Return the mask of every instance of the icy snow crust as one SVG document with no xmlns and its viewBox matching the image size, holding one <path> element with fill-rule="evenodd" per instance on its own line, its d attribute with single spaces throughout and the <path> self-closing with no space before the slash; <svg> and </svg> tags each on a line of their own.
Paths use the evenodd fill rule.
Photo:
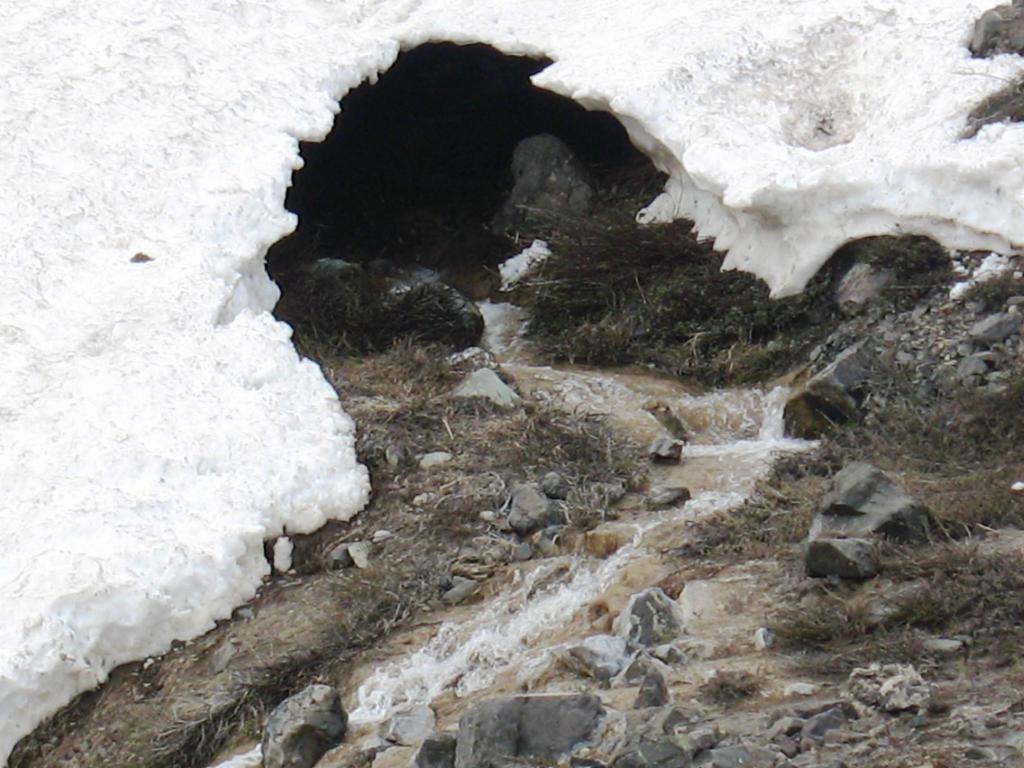
<svg viewBox="0 0 1024 768">
<path fill-rule="evenodd" d="M 972 61 L 963 45 L 975 17 L 996 3 L 955 0 L 767 0 L 755 4 L 668 0 L 388 0 L 187 2 L 105 0 L 0 1 L 0 296 L 0 481 L 2 485 L 0 583 L 0 757 L 45 717 L 120 663 L 167 650 L 172 639 L 196 636 L 253 594 L 268 569 L 261 542 L 354 514 L 367 499 L 368 479 L 354 457 L 351 423 L 315 366 L 297 359 L 286 328 L 268 315 L 278 295 L 261 266 L 266 248 L 295 225 L 281 203 L 298 158 L 297 141 L 327 135 L 339 96 L 390 66 L 400 49 L 429 41 L 488 42 L 509 53 L 544 54 L 558 62 L 536 77 L 537 84 L 618 116 L 636 143 L 672 176 L 665 192 L 640 216 L 647 221 L 688 216 L 728 254 L 727 265 L 761 275 L 778 295 L 798 291 L 838 244 L 858 236 L 899 231 L 929 233 L 951 247 L 1003 249 L 1023 241 L 1024 133 L 1020 126 L 991 126 L 970 141 L 956 141 L 969 108 L 1023 69 L 1019 58 Z M 154 260 L 131 264 L 136 251 Z"/>
</svg>

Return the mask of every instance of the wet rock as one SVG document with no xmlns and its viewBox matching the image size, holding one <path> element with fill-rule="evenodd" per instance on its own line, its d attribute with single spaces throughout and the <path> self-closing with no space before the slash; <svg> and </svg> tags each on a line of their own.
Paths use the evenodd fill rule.
<svg viewBox="0 0 1024 768">
<path fill-rule="evenodd" d="M 660 671 L 652 669 L 643 677 L 633 709 L 640 709 L 667 706 L 670 702 L 670 694 L 664 677 Z"/>
<path fill-rule="evenodd" d="M 404 746 L 415 746 L 425 741 L 433 733 L 436 719 L 433 710 L 427 706 L 420 705 L 397 712 L 387 721 L 382 729 L 381 736 L 388 741 Z"/>
<path fill-rule="evenodd" d="M 838 425 L 858 420 L 860 416 L 859 406 L 870 377 L 870 367 L 868 355 L 859 344 L 846 350 L 837 357 L 834 362 L 813 377 L 788 400 L 784 408 L 784 421 L 786 433 L 792 436 L 805 439 L 815 439 L 831 432 Z"/>
<path fill-rule="evenodd" d="M 1020 330 L 1024 316 L 1013 313 L 996 313 L 977 322 L 968 331 L 971 340 L 977 343 L 989 345 L 1003 341 Z"/>
<path fill-rule="evenodd" d="M 492 230 L 499 234 L 510 231 L 530 233 L 550 219 L 551 214 L 582 214 L 588 210 L 594 193 L 586 169 L 564 142 L 552 135 L 543 134 L 525 139 L 514 149 L 511 167 L 514 182 L 513 187 L 502 208 L 491 223 Z"/>
<path fill-rule="evenodd" d="M 844 726 L 848 721 L 847 713 L 840 707 L 835 707 L 813 716 L 804 723 L 801 729 L 801 737 L 819 742 L 823 741 L 826 733 L 837 728 Z"/>
<path fill-rule="evenodd" d="M 928 538 L 932 523 L 931 516 L 927 509 L 911 497 L 880 470 L 866 463 L 854 462 L 845 467 L 833 479 L 832 488 L 823 500 L 818 514 L 812 523 L 808 539 L 847 537 L 864 538 L 876 535 L 901 543 L 921 542 Z"/>
<path fill-rule="evenodd" d="M 753 745 L 739 745 L 714 749 L 710 752 L 710 765 L 714 768 L 773 768 L 776 764 L 779 755 L 777 752 Z"/>
<path fill-rule="evenodd" d="M 854 264 L 840 280 L 835 293 L 835 300 L 840 309 L 844 314 L 853 315 L 878 296 L 894 280 L 894 275 L 890 270 L 881 269 L 864 262 Z"/>
<path fill-rule="evenodd" d="M 1006 53 L 1018 54 L 1024 52 L 1024 8 L 1017 5 L 1006 4 L 995 7 L 982 14 L 977 20 L 968 46 L 972 54 L 977 57 L 986 57 Z"/>
<path fill-rule="evenodd" d="M 659 400 L 655 400 L 644 404 L 643 408 L 654 417 L 670 436 L 685 443 L 690 439 L 689 431 L 682 421 L 667 404 Z"/>
<path fill-rule="evenodd" d="M 661 435 L 652 442 L 648 450 L 648 455 L 652 461 L 663 463 L 676 463 L 680 462 L 682 454 L 683 443 L 667 435 Z"/>
<path fill-rule="evenodd" d="M 452 580 L 453 586 L 444 593 L 442 600 L 449 605 L 456 605 L 464 602 L 478 593 L 480 588 L 479 582 L 473 579 L 458 576 L 454 576 Z"/>
<path fill-rule="evenodd" d="M 805 564 L 807 572 L 810 576 L 821 577 L 833 576 L 844 579 L 868 579 L 878 574 L 880 567 L 879 557 L 875 544 L 869 540 L 856 538 L 842 539 L 832 539 L 818 538 L 808 542 L 805 552 Z"/>
<path fill-rule="evenodd" d="M 531 533 L 549 526 L 564 523 L 564 517 L 560 509 L 534 485 L 519 483 L 512 486 L 510 510 L 508 517 L 508 521 L 512 529 L 521 536 L 527 536 Z"/>
<path fill-rule="evenodd" d="M 624 638 L 633 646 L 651 647 L 670 641 L 679 635 L 683 626 L 682 613 L 678 605 L 659 588 L 654 587 L 633 595 L 624 609 L 616 619 L 613 626 L 616 633 Z"/>
<path fill-rule="evenodd" d="M 605 711 L 598 697 L 588 694 L 574 695 L 555 695 L 521 696 L 489 700 L 473 706 L 460 719 L 455 761 L 455 768 L 505 768 L 511 763 L 557 761 L 573 751 L 575 747 L 590 740 L 597 730 Z"/>
<path fill-rule="evenodd" d="M 609 681 L 621 672 L 630 661 L 625 639 L 610 635 L 596 635 L 585 639 L 580 643 L 567 648 L 559 654 L 560 659 L 568 668 L 577 673 L 604 682 Z"/>
<path fill-rule="evenodd" d="M 558 472 L 552 471 L 545 474 L 540 483 L 540 489 L 548 498 L 556 500 L 566 500 L 570 492 L 570 486 L 568 481 Z"/>
<path fill-rule="evenodd" d="M 469 374 L 452 394 L 453 397 L 466 399 L 483 398 L 503 408 L 511 407 L 521 400 L 520 396 L 499 377 L 495 371 L 489 368 L 481 368 Z"/>
<path fill-rule="evenodd" d="M 421 456 L 419 460 L 419 466 L 424 469 L 429 469 L 449 463 L 454 458 L 451 453 L 444 451 L 429 452 Z"/>
<path fill-rule="evenodd" d="M 680 505 L 690 500 L 691 496 L 689 489 L 682 487 L 666 487 L 653 490 L 647 497 L 647 506 L 653 509 L 660 509 Z"/>
<path fill-rule="evenodd" d="M 414 760 L 413 768 L 455 768 L 456 735 L 447 733 L 432 735 L 423 742 Z"/>
<path fill-rule="evenodd" d="M 932 688 L 922 678 L 913 666 L 894 664 L 883 665 L 875 663 L 865 668 L 857 668 L 850 674 L 848 685 L 850 693 L 856 700 L 889 713 L 925 711 L 931 698 Z"/>
<path fill-rule="evenodd" d="M 342 741 L 347 727 L 347 715 L 342 707 L 339 694 L 333 687 L 324 685 L 312 685 L 278 705 L 268 719 L 262 739 L 262 768 L 312 768 L 325 752 Z"/>
</svg>

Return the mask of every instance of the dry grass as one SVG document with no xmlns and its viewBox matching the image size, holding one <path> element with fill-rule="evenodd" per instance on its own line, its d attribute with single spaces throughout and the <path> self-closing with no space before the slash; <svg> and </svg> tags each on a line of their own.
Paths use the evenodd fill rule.
<svg viewBox="0 0 1024 768">
<path fill-rule="evenodd" d="M 717 673 L 700 687 L 700 696 L 703 701 L 723 707 L 731 707 L 753 696 L 761 690 L 763 686 L 762 680 L 754 674 L 744 671 L 724 670 Z"/>
</svg>

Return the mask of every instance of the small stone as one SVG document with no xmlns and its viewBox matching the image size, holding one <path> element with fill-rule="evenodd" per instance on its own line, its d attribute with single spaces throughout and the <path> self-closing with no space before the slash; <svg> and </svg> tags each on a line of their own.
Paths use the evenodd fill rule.
<svg viewBox="0 0 1024 768">
<path fill-rule="evenodd" d="M 570 486 L 567 480 L 558 472 L 552 471 L 544 475 L 540 483 L 540 489 L 548 498 L 558 500 L 563 500 L 567 499 L 570 491 Z"/>
<path fill-rule="evenodd" d="M 424 469 L 429 469 L 449 463 L 454 458 L 451 453 L 444 451 L 436 451 L 424 454 L 419 461 L 419 466 Z"/>
<path fill-rule="evenodd" d="M 371 543 L 381 543 L 394 537 L 394 533 L 385 529 L 379 529 L 374 532 L 371 538 Z"/>
<path fill-rule="evenodd" d="M 360 569 L 366 569 L 369 563 L 369 558 L 372 546 L 370 542 L 362 541 L 357 541 L 349 544 L 347 548 L 349 556 L 355 566 Z"/>
<path fill-rule="evenodd" d="M 756 630 L 754 634 L 754 646 L 756 650 L 763 651 L 772 647 L 775 642 L 775 634 L 765 627 L 761 627 Z"/>
<path fill-rule="evenodd" d="M 596 635 L 587 638 L 575 645 L 567 648 L 559 653 L 559 657 L 564 665 L 578 674 L 604 682 L 609 681 L 623 670 L 630 661 L 625 640 L 620 637 L 609 635 Z"/>
<path fill-rule="evenodd" d="M 262 740 L 262 768 L 312 768 L 327 750 L 340 743 L 347 729 L 347 715 L 342 707 L 339 694 L 333 687 L 324 685 L 312 685 L 295 695 L 286 699 L 274 709 L 267 721 Z"/>
<path fill-rule="evenodd" d="M 647 503 L 650 508 L 657 509 L 680 505 L 690 500 L 691 496 L 689 489 L 682 487 L 666 487 L 653 490 L 647 497 Z"/>
<path fill-rule="evenodd" d="M 994 762 L 998 760 L 998 755 L 994 750 L 987 748 L 976 746 L 971 746 L 965 750 L 964 755 L 966 759 L 973 760 Z"/>
<path fill-rule="evenodd" d="M 651 670 L 643 677 L 633 709 L 640 709 L 667 706 L 670 702 L 670 696 L 664 676 L 658 670 Z"/>
<path fill-rule="evenodd" d="M 534 485 L 523 483 L 518 483 L 512 486 L 508 521 L 513 530 L 521 536 L 526 536 L 537 530 L 564 522 L 564 517 L 560 509 Z"/>
<path fill-rule="evenodd" d="M 452 580 L 453 586 L 445 592 L 442 598 L 444 602 L 450 605 L 456 605 L 465 601 L 479 592 L 480 586 L 476 580 L 458 576 L 454 576 Z"/>
<path fill-rule="evenodd" d="M 819 686 L 812 683 L 804 682 L 796 682 L 785 687 L 784 694 L 786 697 L 797 696 L 812 696 L 818 692 Z"/>
<path fill-rule="evenodd" d="M 922 646 L 926 651 L 942 655 L 950 655 L 960 652 L 964 647 L 963 641 L 953 638 L 945 638 L 933 637 L 923 641 Z"/>
<path fill-rule="evenodd" d="M 877 549 L 870 540 L 850 538 L 852 539 L 816 539 L 808 542 L 805 557 L 805 566 L 809 575 L 818 577 L 833 576 L 845 579 L 868 579 L 878 574 L 880 565 Z"/>
<path fill-rule="evenodd" d="M 686 654 L 674 645 L 670 644 L 664 644 L 654 647 L 650 652 L 652 657 L 666 664 L 672 665 L 675 664 L 684 664 L 688 662 L 688 658 Z"/>
<path fill-rule="evenodd" d="M 675 439 L 668 435 L 661 435 L 652 442 L 648 450 L 648 455 L 652 461 L 666 463 L 679 463 L 681 460 L 683 445 L 681 441 Z"/>
<path fill-rule="evenodd" d="M 408 454 L 405 448 L 399 444 L 389 443 L 384 450 L 385 461 L 389 466 L 396 467 L 403 465 L 408 459 Z"/>
<path fill-rule="evenodd" d="M 502 381 L 495 371 L 489 368 L 481 368 L 468 375 L 452 394 L 453 397 L 466 399 L 479 398 L 488 400 L 500 407 L 506 408 L 511 407 L 521 400 L 520 396 L 510 387 Z"/>
<path fill-rule="evenodd" d="M 479 513 L 478 517 L 482 521 L 490 523 L 494 523 L 498 519 L 498 515 L 492 510 L 484 510 Z"/>
</svg>

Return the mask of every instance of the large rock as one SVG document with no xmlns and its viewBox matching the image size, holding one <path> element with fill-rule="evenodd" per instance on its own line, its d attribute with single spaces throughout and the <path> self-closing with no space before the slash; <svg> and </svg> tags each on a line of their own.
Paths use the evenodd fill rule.
<svg viewBox="0 0 1024 768">
<path fill-rule="evenodd" d="M 867 538 L 878 536 L 900 543 L 927 541 L 932 525 L 932 518 L 927 509 L 909 495 L 876 467 L 862 462 L 853 462 L 845 467 L 835 477 L 830 491 L 823 500 L 818 514 L 813 521 L 808 537 L 809 542 L 821 538 Z"/>
<path fill-rule="evenodd" d="M 1021 54 L 1024 50 L 1024 7 L 1016 3 L 998 6 L 983 13 L 976 22 L 969 45 L 970 52 L 978 58 L 1007 53 Z"/>
<path fill-rule="evenodd" d="M 508 523 L 515 532 L 522 536 L 526 536 L 538 530 L 564 522 L 564 516 L 559 506 L 554 503 L 534 485 L 523 483 L 519 483 L 512 486 L 510 509 L 508 517 Z"/>
<path fill-rule="evenodd" d="M 809 575 L 822 577 L 833 576 L 845 579 L 868 579 L 878 574 L 880 567 L 877 549 L 873 542 L 858 538 L 836 539 L 824 539 L 820 538 L 808 542 L 805 554 L 805 565 Z"/>
<path fill-rule="evenodd" d="M 789 398 L 784 409 L 784 420 L 786 433 L 792 436 L 805 439 L 815 439 L 829 433 L 838 425 L 858 420 L 860 416 L 859 407 L 870 378 L 870 364 L 868 354 L 859 344 L 842 353 L 828 366 L 809 380 Z"/>
<path fill-rule="evenodd" d="M 567 145 L 556 137 L 544 134 L 524 139 L 514 150 L 511 166 L 514 185 L 502 208 L 492 222 L 492 229 L 497 233 L 509 232 L 531 233 L 550 221 L 551 215 L 582 214 L 588 210 L 594 193 L 586 170 Z"/>
<path fill-rule="evenodd" d="M 415 746 L 421 744 L 434 732 L 435 720 L 435 714 L 429 706 L 419 705 L 395 713 L 384 725 L 381 732 L 383 738 L 398 745 L 407 746 Z"/>
<path fill-rule="evenodd" d="M 347 727 L 347 715 L 342 706 L 338 692 L 333 687 L 324 685 L 312 685 L 281 703 L 271 714 L 265 727 L 262 742 L 262 768 L 312 768 L 327 751 L 341 742 Z"/>
<path fill-rule="evenodd" d="M 521 696 L 489 700 L 473 706 L 460 719 L 454 768 L 505 768 L 514 763 L 553 763 L 571 753 L 577 745 L 587 742 L 595 735 L 606 711 L 598 697 L 588 694 L 574 695 L 553 695 Z"/>
<path fill-rule="evenodd" d="M 682 612 L 679 606 L 659 588 L 654 587 L 632 595 L 627 605 L 616 619 L 613 625 L 614 631 L 634 646 L 652 647 L 673 640 L 681 633 L 683 626 Z"/>
<path fill-rule="evenodd" d="M 434 735 L 423 742 L 414 760 L 413 768 L 454 768 L 455 760 L 456 738 L 454 734 L 445 733 Z"/>
<path fill-rule="evenodd" d="M 699 736 L 693 731 L 691 718 L 676 708 L 664 708 L 651 714 L 649 710 L 637 712 L 638 717 L 627 721 L 626 734 L 613 755 L 610 768 L 686 768 L 691 765 L 694 756 L 717 741 L 717 736 L 709 741 L 706 735 Z"/>
</svg>

